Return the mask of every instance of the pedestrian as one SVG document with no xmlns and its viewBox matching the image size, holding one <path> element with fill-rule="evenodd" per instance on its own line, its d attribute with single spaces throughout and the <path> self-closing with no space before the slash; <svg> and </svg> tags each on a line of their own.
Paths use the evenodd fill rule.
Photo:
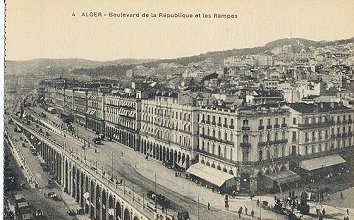
<svg viewBox="0 0 354 220">
<path fill-rule="evenodd" d="M 248 210 L 246 206 L 245 209 L 245 214 L 248 215 Z"/>
<path fill-rule="evenodd" d="M 330 193 L 328 193 L 328 200 L 330 200 Z"/>
<path fill-rule="evenodd" d="M 210 203 L 208 201 L 207 207 L 209 211 L 210 209 Z"/>
<path fill-rule="evenodd" d="M 315 206 L 316 212 L 317 217 L 319 217 L 320 211 L 320 207 L 317 203 Z"/>
<path fill-rule="evenodd" d="M 255 213 L 253 209 L 251 211 L 251 217 L 253 218 Z"/>
<path fill-rule="evenodd" d="M 322 211 L 322 215 L 325 216 L 326 211 L 325 210 L 323 207 Z"/>
<path fill-rule="evenodd" d="M 258 207 L 260 202 L 258 198 L 257 200 L 257 205 Z"/>
<path fill-rule="evenodd" d="M 240 207 L 238 211 L 239 218 L 241 218 L 242 211 L 242 207 Z"/>
<path fill-rule="evenodd" d="M 344 198 L 342 190 L 340 194 L 340 195 L 342 199 Z"/>
</svg>

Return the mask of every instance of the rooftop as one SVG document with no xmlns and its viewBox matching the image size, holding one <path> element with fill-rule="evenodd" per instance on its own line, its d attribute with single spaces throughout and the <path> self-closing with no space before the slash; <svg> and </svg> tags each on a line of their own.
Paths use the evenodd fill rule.
<svg viewBox="0 0 354 220">
<path fill-rule="evenodd" d="M 290 102 L 289 107 L 301 113 L 308 113 L 325 112 L 340 111 L 347 110 L 351 110 L 351 109 L 339 103 L 334 102 L 330 102 L 310 103 L 303 103 L 300 102 L 296 103 L 291 103 Z"/>
</svg>

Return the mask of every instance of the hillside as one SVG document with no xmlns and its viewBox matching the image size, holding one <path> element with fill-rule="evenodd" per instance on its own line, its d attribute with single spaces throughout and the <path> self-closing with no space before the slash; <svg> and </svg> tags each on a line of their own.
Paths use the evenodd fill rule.
<svg viewBox="0 0 354 220">
<path fill-rule="evenodd" d="M 16 61 L 10 60 L 6 61 L 6 74 L 20 74 L 18 75 L 27 74 L 43 74 L 58 73 L 62 72 L 64 74 L 69 73 L 71 70 L 79 68 L 93 68 L 101 66 L 124 65 L 134 65 L 143 63 L 151 61 L 151 60 L 126 59 L 122 59 L 110 61 L 95 61 L 84 59 L 74 59 L 76 58 L 70 59 L 38 59 L 22 61 Z"/>
<path fill-rule="evenodd" d="M 95 61 L 84 59 L 38 59 L 23 61 L 14 61 L 10 60 L 6 61 L 6 75 L 34 75 L 57 76 L 59 75 L 64 76 L 71 73 L 75 75 L 80 75 L 84 74 L 89 75 L 101 74 L 109 76 L 114 75 L 122 75 L 128 69 L 140 64 L 143 64 L 147 67 L 156 67 L 161 63 L 172 63 L 172 62 L 186 66 L 190 63 L 195 62 L 199 62 L 208 58 L 213 60 L 217 63 L 222 63 L 225 58 L 232 56 L 240 56 L 259 53 L 267 51 L 275 47 L 285 45 L 303 45 L 306 47 L 312 46 L 317 47 L 332 45 L 344 44 L 354 42 L 354 38 L 332 41 L 315 41 L 299 38 L 287 38 L 273 41 L 266 44 L 265 46 L 261 47 L 248 48 L 209 52 L 193 56 L 170 59 L 155 60 L 133 59 L 122 59 L 110 61 Z"/>
</svg>

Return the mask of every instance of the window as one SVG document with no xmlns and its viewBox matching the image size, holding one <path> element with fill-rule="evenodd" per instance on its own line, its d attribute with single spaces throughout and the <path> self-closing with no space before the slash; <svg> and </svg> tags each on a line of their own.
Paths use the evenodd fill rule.
<svg viewBox="0 0 354 220">
<path fill-rule="evenodd" d="M 227 132 L 225 132 L 224 137 L 224 138 L 227 142 L 228 139 Z"/>
<path fill-rule="evenodd" d="M 278 132 L 276 132 L 274 136 L 274 140 L 277 141 L 278 139 Z"/>
<path fill-rule="evenodd" d="M 263 126 L 263 119 L 260 119 L 259 122 L 259 126 Z"/>
<path fill-rule="evenodd" d="M 282 134 L 282 138 L 283 140 L 286 139 L 285 135 L 285 131 L 283 131 Z"/>
<path fill-rule="evenodd" d="M 282 124 L 286 124 L 286 118 L 284 116 L 282 119 Z"/>
<path fill-rule="evenodd" d="M 271 119 L 267 119 L 267 125 L 271 125 Z"/>
<path fill-rule="evenodd" d="M 207 115 L 207 121 L 209 124 L 210 120 L 210 115 Z"/>
<path fill-rule="evenodd" d="M 296 118 L 293 118 L 293 123 L 294 125 L 298 123 L 297 122 Z"/>
<path fill-rule="evenodd" d="M 218 123 L 221 124 L 221 117 L 218 118 Z"/>
<path fill-rule="evenodd" d="M 243 143 L 249 143 L 249 136 L 247 135 L 243 135 Z"/>
<path fill-rule="evenodd" d="M 224 118 L 224 123 L 227 127 L 227 118 Z"/>
<path fill-rule="evenodd" d="M 215 123 L 215 116 L 212 116 L 212 123 Z"/>
<path fill-rule="evenodd" d="M 243 124 L 244 126 L 248 126 L 248 120 L 243 120 Z"/>
<path fill-rule="evenodd" d="M 278 123 L 278 118 L 275 118 L 275 123 L 276 125 L 280 123 Z"/>
<path fill-rule="evenodd" d="M 270 154 L 270 150 L 268 148 L 267 151 L 267 159 L 269 160 L 271 156 Z"/>
<path fill-rule="evenodd" d="M 267 142 L 271 141 L 270 140 L 270 133 L 267 133 Z"/>
<path fill-rule="evenodd" d="M 297 133 L 298 132 L 294 131 L 292 133 L 292 140 L 294 143 L 297 139 Z"/>
<path fill-rule="evenodd" d="M 312 132 L 312 140 L 315 140 L 315 132 Z"/>
<path fill-rule="evenodd" d="M 309 150 L 307 145 L 306 147 L 305 145 L 305 154 L 309 154 L 309 151 L 307 150 Z"/>
<path fill-rule="evenodd" d="M 258 157 L 259 157 L 259 161 L 262 161 L 263 159 L 263 151 L 261 150 L 259 150 Z"/>
<path fill-rule="evenodd" d="M 231 121 L 230 125 L 233 126 L 234 126 L 234 120 L 232 118 Z"/>
<path fill-rule="evenodd" d="M 248 161 L 249 153 L 248 151 L 243 151 L 242 153 L 242 157 L 243 161 L 247 162 Z"/>
<path fill-rule="evenodd" d="M 262 132 L 259 136 L 259 142 L 263 142 L 263 135 Z"/>
</svg>

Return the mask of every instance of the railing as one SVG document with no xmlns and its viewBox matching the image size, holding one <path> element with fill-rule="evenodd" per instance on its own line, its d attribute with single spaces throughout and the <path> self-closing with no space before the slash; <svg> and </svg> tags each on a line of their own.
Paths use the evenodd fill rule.
<svg viewBox="0 0 354 220">
<path fill-rule="evenodd" d="M 266 129 L 272 129 L 272 125 L 268 125 L 267 124 Z"/>
<path fill-rule="evenodd" d="M 280 128 L 280 125 L 279 124 L 275 124 L 274 127 L 275 128 Z"/>
<path fill-rule="evenodd" d="M 243 148 L 250 148 L 251 147 L 251 143 L 240 143 L 240 147 Z"/>
<path fill-rule="evenodd" d="M 101 173 L 96 169 L 94 172 L 91 168 L 93 167 L 88 164 L 86 160 L 83 162 L 81 157 L 75 155 L 64 146 L 49 138 L 31 128 L 26 126 L 22 123 L 14 119 L 18 125 L 25 129 L 30 133 L 34 135 L 43 142 L 55 148 L 55 150 L 59 152 L 63 155 L 73 160 L 77 166 L 84 170 L 96 179 L 100 181 L 102 184 L 113 192 L 117 192 L 117 190 L 123 194 L 116 194 L 125 199 L 127 203 L 134 207 L 139 211 L 146 216 L 151 219 L 155 217 L 154 213 L 144 207 L 146 205 L 141 202 L 144 201 L 144 196 L 140 196 L 140 195 L 133 192 L 135 191 L 126 186 L 122 189 L 121 185 L 117 184 L 118 180 L 111 178 L 103 173 Z M 167 216 L 162 213 L 161 215 L 172 220 L 172 216 Z M 138 205 L 143 208 L 138 209 L 138 207 L 132 204 Z M 148 203 L 148 200 L 145 201 Z"/>
<path fill-rule="evenodd" d="M 287 127 L 287 124 L 282 124 L 281 127 L 283 128 Z"/>
<path fill-rule="evenodd" d="M 325 122 L 314 123 L 308 124 L 298 124 L 298 127 L 301 128 L 311 128 L 326 127 L 333 125 L 334 125 L 334 122 L 332 121 L 329 121 Z"/>
<path fill-rule="evenodd" d="M 258 130 L 264 130 L 264 126 L 260 126 L 259 125 Z"/>
<path fill-rule="evenodd" d="M 243 130 L 250 130 L 250 127 L 248 126 L 244 126 L 240 129 Z"/>
</svg>

